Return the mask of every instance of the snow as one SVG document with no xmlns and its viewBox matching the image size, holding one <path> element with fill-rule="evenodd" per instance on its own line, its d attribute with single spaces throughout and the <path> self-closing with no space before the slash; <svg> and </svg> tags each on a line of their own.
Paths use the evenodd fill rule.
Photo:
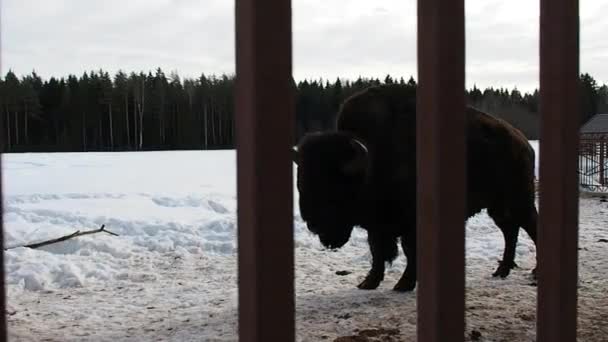
<svg viewBox="0 0 608 342">
<path fill-rule="evenodd" d="M 539 163 L 540 155 L 539 150 L 540 152 L 539 141 L 537 140 L 531 140 L 529 142 L 532 148 L 534 149 L 535 153 L 535 175 L 538 179 L 539 177 Z"/>
<path fill-rule="evenodd" d="M 170 151 L 172 152 L 3 154 L 5 245 L 12 248 L 5 252 L 6 281 L 8 286 L 9 337 L 14 341 L 46 340 L 77 341 L 82 340 L 109 341 L 237 341 L 236 182 L 234 151 Z M 370 257 L 364 231 L 356 229 L 348 245 L 335 252 L 326 251 L 301 221 L 294 190 L 297 341 L 331 341 L 338 337 L 361 334 L 363 329 L 398 329 L 398 339 L 412 340 L 416 330 L 416 293 L 396 293 L 390 290 L 406 265 L 403 255 L 390 267 L 380 288 L 374 291 L 357 290 L 356 285 L 368 271 Z M 520 267 L 504 280 L 491 278 L 503 248 L 502 235 L 488 216 L 483 212 L 467 221 L 467 334 L 474 329 L 481 333 L 484 341 L 534 340 L 536 292 L 529 274 L 534 265 L 535 248 L 525 233 L 520 234 L 516 259 Z M 588 342 L 608 333 L 608 301 L 603 295 L 608 288 L 605 242 L 608 205 L 595 198 L 581 198 L 580 304 L 579 337 Z M 101 233 L 80 237 L 38 249 L 19 247 L 25 244 L 58 237 L 80 230 L 93 230 L 103 225 L 117 236 Z M 337 276 L 335 271 L 349 271 L 345 276 Z"/>
</svg>

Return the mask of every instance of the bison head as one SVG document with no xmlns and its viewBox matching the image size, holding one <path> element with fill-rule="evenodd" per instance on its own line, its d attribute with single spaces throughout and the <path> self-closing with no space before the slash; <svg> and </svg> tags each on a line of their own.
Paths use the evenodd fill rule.
<svg viewBox="0 0 608 342">
<path fill-rule="evenodd" d="M 324 246 L 332 249 L 341 247 L 348 242 L 353 228 L 357 224 L 359 208 L 362 194 L 368 174 L 369 162 L 368 150 L 362 141 L 347 134 L 336 132 L 326 133 L 313 133 L 304 137 L 298 146 L 294 147 L 294 161 L 297 165 L 297 187 L 299 194 L 299 201 L 301 216 L 306 223 L 309 230 L 318 236 Z"/>
</svg>

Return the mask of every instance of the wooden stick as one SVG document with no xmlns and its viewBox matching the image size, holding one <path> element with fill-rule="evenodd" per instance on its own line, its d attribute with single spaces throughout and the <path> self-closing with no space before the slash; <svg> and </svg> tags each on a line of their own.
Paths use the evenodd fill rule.
<svg viewBox="0 0 608 342">
<path fill-rule="evenodd" d="M 87 231 L 81 231 L 79 230 L 73 233 L 58 238 L 30 244 L 20 246 L 16 246 L 5 248 L 7 250 L 21 247 L 25 247 L 34 249 L 60 242 L 77 237 L 85 235 L 93 234 L 103 232 L 115 236 L 120 236 L 117 234 L 112 232 L 105 229 L 105 225 L 103 225 L 98 229 Z"/>
</svg>

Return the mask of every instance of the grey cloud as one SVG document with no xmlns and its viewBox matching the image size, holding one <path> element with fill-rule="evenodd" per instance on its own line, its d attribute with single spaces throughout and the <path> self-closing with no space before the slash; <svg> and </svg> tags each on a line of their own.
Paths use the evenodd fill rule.
<svg viewBox="0 0 608 342">
<path fill-rule="evenodd" d="M 159 66 L 167 70 L 178 70 L 180 74 L 197 75 L 203 72 L 233 72 L 233 29 L 232 6 L 221 0 L 207 1 L 205 6 L 192 7 L 197 3 L 190 1 L 72 1 L 54 2 L 55 8 L 43 7 L 39 9 L 35 4 L 51 2 L 33 1 L 9 0 L 10 5 L 3 10 L 3 45 L 4 68 L 13 68 L 20 73 L 27 73 L 35 69 L 45 76 L 73 73 L 79 74 L 83 71 L 102 68 L 113 72 L 119 68 L 130 71 L 149 70 Z"/>
<path fill-rule="evenodd" d="M 102 68 L 111 72 L 121 69 L 128 71 L 150 70 L 159 66 L 167 71 L 176 70 L 183 76 L 197 76 L 201 73 L 232 73 L 234 69 L 234 0 L 4 0 L 2 14 L 3 72 L 10 68 L 22 74 L 35 69 L 43 76 L 77 74 L 87 70 Z M 378 4 L 362 0 L 329 1 L 319 0 L 293 0 L 294 74 L 297 78 L 324 78 L 368 76 L 379 77 L 390 74 L 396 77 L 416 76 L 416 0 L 386 0 Z M 507 3 L 499 0 L 467 0 L 467 85 L 518 87 L 522 89 L 534 89 L 538 82 L 538 15 L 537 2 L 526 0 L 513 0 Z M 581 71 L 590 73 L 601 82 L 608 82 L 608 45 L 604 37 L 608 24 L 603 18 L 608 6 L 604 3 L 588 0 L 581 8 Z"/>
</svg>

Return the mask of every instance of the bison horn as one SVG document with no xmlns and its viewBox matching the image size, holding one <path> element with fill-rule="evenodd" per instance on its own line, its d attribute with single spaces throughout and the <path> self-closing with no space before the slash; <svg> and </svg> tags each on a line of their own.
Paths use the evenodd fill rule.
<svg viewBox="0 0 608 342">
<path fill-rule="evenodd" d="M 344 165 L 343 170 L 347 174 L 353 174 L 358 173 L 366 169 L 367 165 L 368 157 L 368 149 L 360 140 L 352 138 L 351 141 L 351 145 L 356 152 L 355 157 L 349 161 Z"/>
<path fill-rule="evenodd" d="M 300 158 L 298 146 L 293 146 L 292 149 L 292 158 L 293 160 L 296 164 L 297 166 L 300 162 Z"/>
</svg>

